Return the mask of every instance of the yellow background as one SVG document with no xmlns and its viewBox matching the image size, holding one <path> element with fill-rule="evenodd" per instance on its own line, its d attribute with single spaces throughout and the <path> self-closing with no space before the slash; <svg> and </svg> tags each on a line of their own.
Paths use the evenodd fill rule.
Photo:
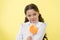
<svg viewBox="0 0 60 40">
<path fill-rule="evenodd" d="M 24 16 L 25 18 L 24 11 L 25 6 L 31 3 L 33 3 L 37 5 L 40 11 L 40 13 L 41 13 L 43 18 L 44 18 L 47 25 L 47 29 L 46 30 L 47 36 L 49 40 L 60 40 L 60 17 L 59 19 L 60 15 L 60 0 L 0 0 L 0 40 L 16 40 L 16 36 L 18 32 L 19 26 L 20 24 L 24 22 Z"/>
</svg>

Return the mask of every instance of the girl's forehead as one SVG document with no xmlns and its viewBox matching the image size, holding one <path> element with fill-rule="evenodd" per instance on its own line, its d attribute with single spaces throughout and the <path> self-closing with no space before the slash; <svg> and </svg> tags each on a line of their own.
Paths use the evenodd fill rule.
<svg viewBox="0 0 60 40">
<path fill-rule="evenodd" d="M 28 9 L 26 13 L 29 14 L 33 14 L 38 12 L 33 9 L 29 9 L 29 11 Z"/>
</svg>

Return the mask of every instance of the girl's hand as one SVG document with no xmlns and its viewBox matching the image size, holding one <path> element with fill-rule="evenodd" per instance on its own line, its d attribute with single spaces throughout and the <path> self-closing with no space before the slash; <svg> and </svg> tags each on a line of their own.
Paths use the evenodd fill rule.
<svg viewBox="0 0 60 40">
<path fill-rule="evenodd" d="M 32 40 L 32 38 L 33 37 L 29 36 L 28 35 L 27 40 Z"/>
</svg>

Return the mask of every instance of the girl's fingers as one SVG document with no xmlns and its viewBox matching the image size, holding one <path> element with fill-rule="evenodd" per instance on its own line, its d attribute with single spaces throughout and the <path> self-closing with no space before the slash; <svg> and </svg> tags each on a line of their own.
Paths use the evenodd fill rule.
<svg viewBox="0 0 60 40">
<path fill-rule="evenodd" d="M 28 39 L 26 40 L 32 40 L 32 37 L 30 36 L 26 38 Z"/>
</svg>

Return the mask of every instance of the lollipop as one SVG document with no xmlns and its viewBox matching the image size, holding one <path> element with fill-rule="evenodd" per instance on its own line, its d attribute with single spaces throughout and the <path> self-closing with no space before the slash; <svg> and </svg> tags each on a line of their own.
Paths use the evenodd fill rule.
<svg viewBox="0 0 60 40">
<path fill-rule="evenodd" d="M 38 32 L 38 28 L 36 26 L 32 25 L 30 27 L 30 31 L 33 35 L 37 33 Z"/>
</svg>

